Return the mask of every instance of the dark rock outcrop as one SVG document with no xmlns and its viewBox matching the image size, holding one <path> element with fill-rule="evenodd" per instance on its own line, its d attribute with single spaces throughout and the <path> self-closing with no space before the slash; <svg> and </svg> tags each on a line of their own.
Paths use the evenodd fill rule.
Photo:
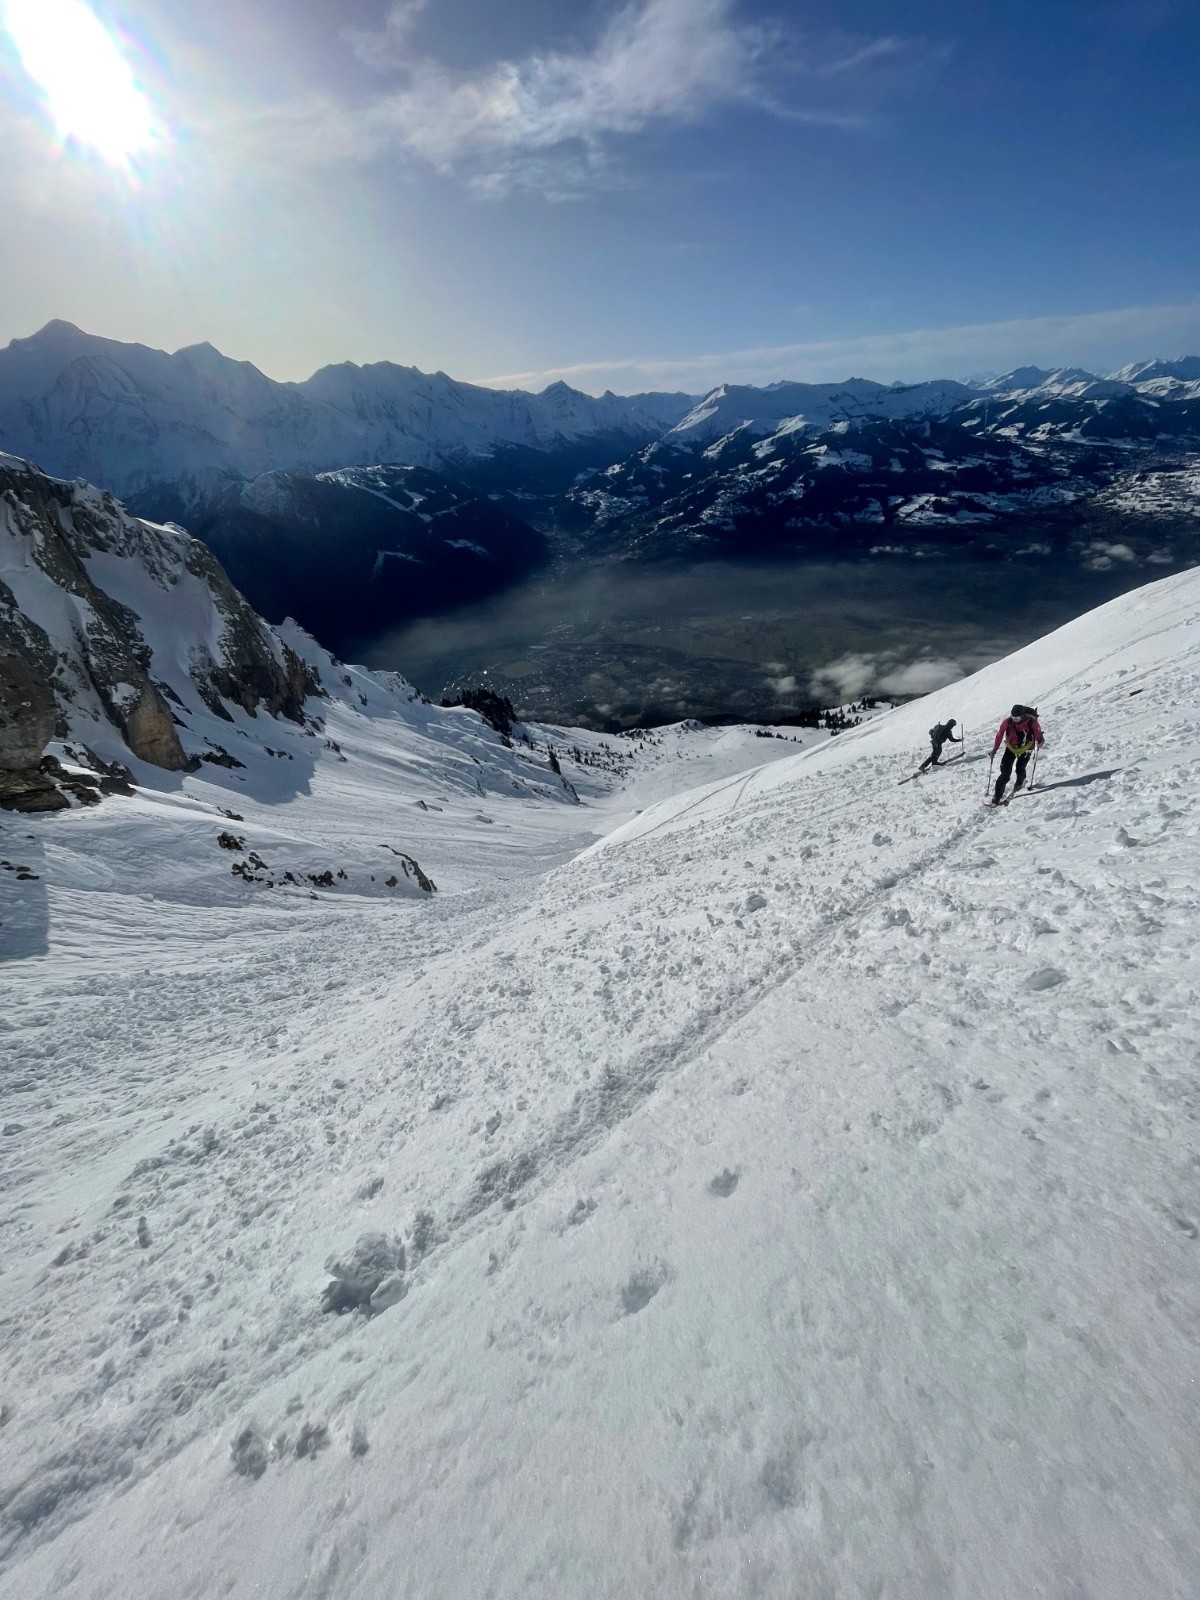
<svg viewBox="0 0 1200 1600">
<path fill-rule="evenodd" d="M 11 590 L 0 581 L 0 807 L 21 810 L 57 810 L 69 804 L 40 765 L 44 750 L 56 731 L 57 706 L 49 680 L 55 658 L 46 634 L 21 615 Z"/>
<path fill-rule="evenodd" d="M 306 700 L 322 692 L 314 673 L 252 610 L 206 547 L 178 528 L 151 524 L 130 516 L 112 497 L 85 484 L 59 481 L 12 457 L 0 457 L 0 541 L 6 582 L 0 582 L 0 804 L 22 810 L 57 809 L 117 787 L 101 780 L 107 754 L 126 752 L 159 769 L 184 772 L 197 766 L 200 752 L 188 753 L 180 737 L 197 702 L 227 722 L 236 710 L 304 721 Z M 48 769 L 43 753 L 55 737 L 99 750 L 97 785 L 80 784 L 67 769 Z"/>
</svg>

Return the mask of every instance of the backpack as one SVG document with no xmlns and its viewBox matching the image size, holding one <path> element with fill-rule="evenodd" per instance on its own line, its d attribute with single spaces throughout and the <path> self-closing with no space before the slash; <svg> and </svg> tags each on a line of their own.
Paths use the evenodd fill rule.
<svg viewBox="0 0 1200 1600">
<path fill-rule="evenodd" d="M 1010 715 L 1003 726 L 1006 730 L 1005 743 L 1010 750 L 1022 750 L 1026 753 L 1032 749 L 1036 741 L 1034 729 L 1037 724 L 1037 712 L 1035 707 L 1017 706 L 1013 710 L 1021 714 L 1017 716 Z M 1027 726 L 1019 737 L 1022 741 L 1020 747 L 1012 742 L 1017 737 L 1012 730 L 1012 723 L 1024 723 L 1028 720 L 1034 726 Z"/>
</svg>

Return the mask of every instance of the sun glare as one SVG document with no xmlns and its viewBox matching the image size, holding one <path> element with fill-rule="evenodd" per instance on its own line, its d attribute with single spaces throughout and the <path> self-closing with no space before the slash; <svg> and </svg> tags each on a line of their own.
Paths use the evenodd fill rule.
<svg viewBox="0 0 1200 1600">
<path fill-rule="evenodd" d="M 117 44 L 85 0 L 0 0 L 0 14 L 26 72 L 43 93 L 60 139 L 88 146 L 113 166 L 128 166 L 135 157 L 149 152 L 158 140 L 153 110 Z"/>
</svg>

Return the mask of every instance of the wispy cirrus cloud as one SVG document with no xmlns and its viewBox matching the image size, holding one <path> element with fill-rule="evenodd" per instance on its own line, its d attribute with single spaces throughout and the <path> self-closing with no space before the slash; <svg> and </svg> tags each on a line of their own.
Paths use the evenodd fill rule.
<svg viewBox="0 0 1200 1600">
<path fill-rule="evenodd" d="M 394 0 L 386 16 L 381 30 L 347 29 L 345 35 L 357 55 L 369 65 L 382 68 L 404 64 L 410 54 L 410 37 L 421 16 L 428 8 L 429 0 Z"/>
<path fill-rule="evenodd" d="M 1031 363 L 1049 366 L 1080 364 L 1103 372 L 1133 359 L 1200 348 L 1200 301 L 1177 305 L 1139 306 L 1093 312 L 904 331 L 707 353 L 677 358 L 644 357 L 578 363 L 475 379 L 486 386 L 538 390 L 559 379 L 592 393 L 610 387 L 622 392 L 666 390 L 702 393 L 721 383 L 763 384 L 780 380 L 836 382 L 857 374 L 881 381 L 909 381 L 966 375 Z"/>
<path fill-rule="evenodd" d="M 430 59 L 409 64 L 407 85 L 381 99 L 371 110 L 375 132 L 444 173 L 464 171 L 490 188 L 522 182 L 530 160 L 534 182 L 544 179 L 547 154 L 567 148 L 573 165 L 595 171 L 603 165 L 606 139 L 638 133 L 654 123 L 694 123 L 717 107 L 764 100 L 760 70 L 772 36 L 768 31 L 735 20 L 732 0 L 640 0 L 615 14 L 590 49 L 539 51 L 518 62 L 502 61 L 475 75 L 454 74 Z"/>
<path fill-rule="evenodd" d="M 741 106 L 789 121 L 855 129 L 867 120 L 851 88 L 899 71 L 924 52 L 899 38 L 813 40 L 779 24 L 750 22 L 739 13 L 738 0 L 631 0 L 612 13 L 593 39 L 576 47 L 533 51 L 520 60 L 500 60 L 474 72 L 454 71 L 414 48 L 413 35 L 429 0 L 398 0 L 380 31 L 347 35 L 360 58 L 398 78 L 396 86 L 354 106 L 324 102 L 271 115 L 267 131 L 284 132 L 291 155 L 311 159 L 378 159 L 397 154 L 464 182 L 481 195 L 497 196 L 521 187 L 563 199 L 602 181 L 613 181 L 613 147 L 649 129 L 694 126 L 722 109 Z"/>
<path fill-rule="evenodd" d="M 885 62 L 893 63 L 911 52 L 911 44 L 897 37 L 885 37 L 850 48 L 848 52 L 835 55 L 820 65 L 817 70 L 827 78 L 861 71 L 868 67 L 876 67 Z"/>
</svg>

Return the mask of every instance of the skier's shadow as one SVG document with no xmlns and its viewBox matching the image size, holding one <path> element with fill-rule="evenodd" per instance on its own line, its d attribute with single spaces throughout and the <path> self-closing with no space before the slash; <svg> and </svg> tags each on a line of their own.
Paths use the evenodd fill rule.
<svg viewBox="0 0 1200 1600">
<path fill-rule="evenodd" d="M 1085 786 L 1097 781 L 1109 779 L 1124 769 L 1115 768 L 1080 775 L 1076 777 L 1065 779 L 1055 783 L 1033 785 L 1027 792 L 1041 793 L 1063 788 Z"/>
</svg>

